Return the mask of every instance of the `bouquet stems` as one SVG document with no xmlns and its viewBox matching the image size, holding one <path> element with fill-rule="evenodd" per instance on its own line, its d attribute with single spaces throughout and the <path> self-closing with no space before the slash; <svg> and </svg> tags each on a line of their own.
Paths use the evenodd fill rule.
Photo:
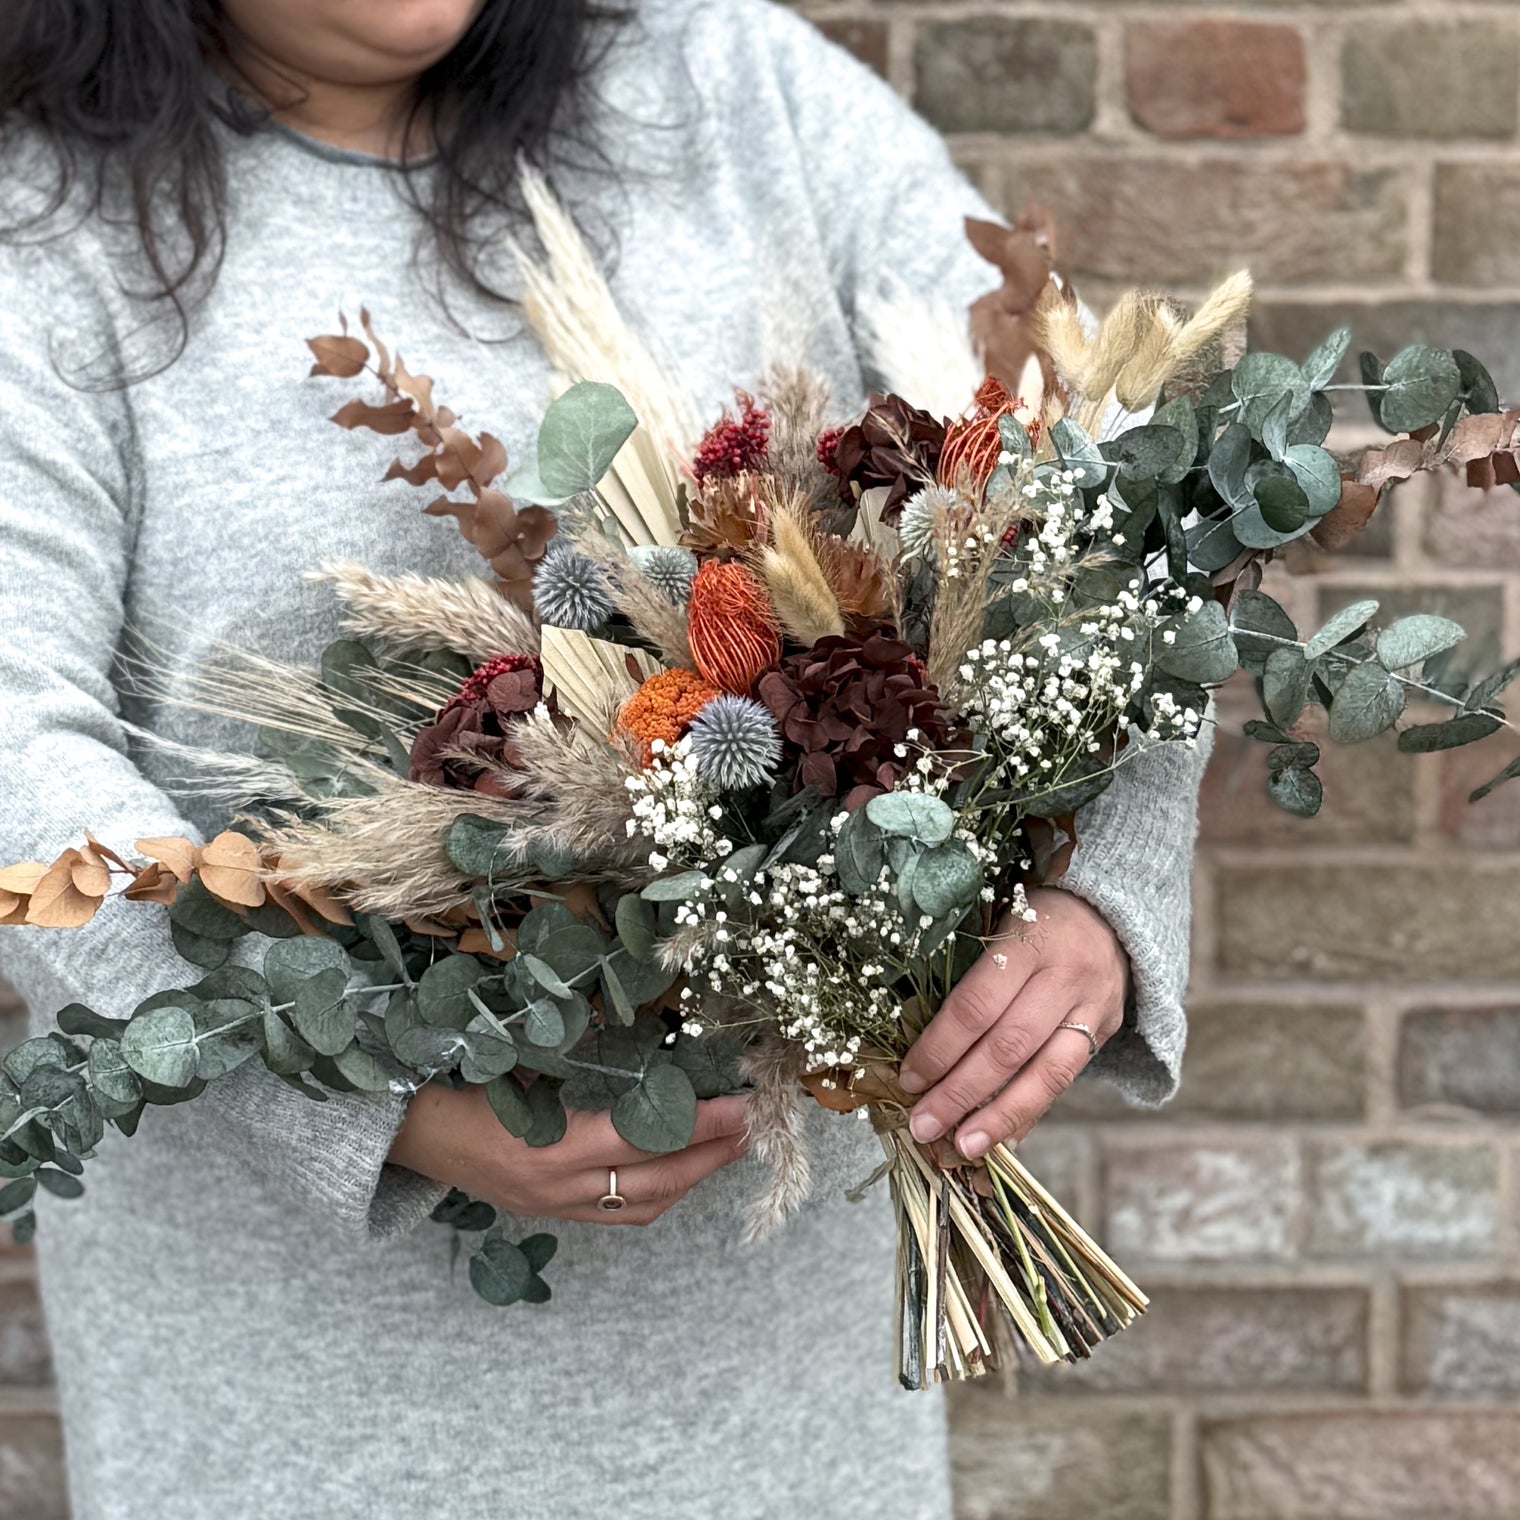
<svg viewBox="0 0 1520 1520">
<path fill-rule="evenodd" d="M 888 1177 L 898 1221 L 898 1378 L 909 1390 L 979 1376 L 999 1366 L 998 1346 L 1005 1332 L 1018 1355 L 1029 1355 L 1043 1365 L 1086 1358 L 1095 1344 L 1129 1325 L 1147 1306 L 1147 1298 L 1024 1167 L 1010 1148 L 998 1144 L 982 1162 L 942 1166 L 932 1150 L 913 1140 L 897 1119 L 878 1109 L 872 1111 L 887 1158 Z"/>
</svg>

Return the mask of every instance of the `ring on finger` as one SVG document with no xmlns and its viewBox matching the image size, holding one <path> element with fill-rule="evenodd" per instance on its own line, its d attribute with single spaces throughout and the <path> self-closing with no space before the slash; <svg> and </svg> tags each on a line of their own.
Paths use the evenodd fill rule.
<svg viewBox="0 0 1520 1520">
<path fill-rule="evenodd" d="M 1075 1021 L 1063 1021 L 1056 1028 L 1061 1029 L 1070 1029 L 1081 1033 L 1086 1037 L 1089 1048 L 1089 1058 L 1095 1057 L 1099 1052 L 1100 1044 L 1092 1028 L 1086 1023 Z"/>
<path fill-rule="evenodd" d="M 627 1201 L 618 1191 L 617 1168 L 609 1168 L 609 1178 L 607 1191 L 598 1201 L 598 1206 L 600 1210 L 611 1213 L 621 1211 L 626 1205 Z"/>
</svg>

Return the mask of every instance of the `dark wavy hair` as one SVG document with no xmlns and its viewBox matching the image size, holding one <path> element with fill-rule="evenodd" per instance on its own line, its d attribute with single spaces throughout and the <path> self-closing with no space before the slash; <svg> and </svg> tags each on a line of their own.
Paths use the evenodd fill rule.
<svg viewBox="0 0 1520 1520">
<path fill-rule="evenodd" d="M 184 347 L 189 311 L 216 280 L 224 248 L 227 184 L 221 125 L 245 135 L 260 128 L 266 114 L 238 89 L 240 40 L 217 0 L 4 0 L 5 18 L 0 27 L 0 163 L 19 134 L 42 141 L 51 159 L 43 206 L 2 230 L 14 236 L 50 226 L 64 208 L 102 215 L 135 231 L 149 298 L 172 315 L 179 330 L 169 363 Z M 418 127 L 428 127 L 434 151 L 423 161 L 396 169 L 437 250 L 439 271 L 451 270 L 476 291 L 498 297 L 478 272 L 481 212 L 516 212 L 516 165 L 519 157 L 552 172 L 551 158 L 572 147 L 597 157 L 589 97 L 596 64 L 626 12 L 599 0 L 489 0 L 452 51 L 419 77 L 402 141 L 418 141 Z"/>
</svg>

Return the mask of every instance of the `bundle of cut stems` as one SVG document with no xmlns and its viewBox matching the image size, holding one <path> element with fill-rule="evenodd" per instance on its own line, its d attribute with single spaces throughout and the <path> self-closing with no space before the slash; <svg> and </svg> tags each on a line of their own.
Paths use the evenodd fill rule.
<svg viewBox="0 0 1520 1520">
<path fill-rule="evenodd" d="M 872 1109 L 887 1160 L 888 1178 L 898 1218 L 898 1378 L 908 1390 L 980 1376 L 999 1365 L 1000 1324 L 1014 1344 L 1043 1364 L 1087 1358 L 1095 1344 L 1131 1324 L 1147 1308 L 1147 1298 L 1023 1166 L 1009 1147 L 999 1144 L 980 1162 L 943 1167 L 932 1151 L 912 1139 L 898 1121 Z"/>
</svg>

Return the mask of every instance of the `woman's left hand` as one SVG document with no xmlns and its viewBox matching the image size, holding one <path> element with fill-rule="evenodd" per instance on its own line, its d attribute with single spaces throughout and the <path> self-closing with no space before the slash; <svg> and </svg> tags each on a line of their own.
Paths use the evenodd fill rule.
<svg viewBox="0 0 1520 1520">
<path fill-rule="evenodd" d="M 909 1129 L 924 1144 L 952 1133 L 960 1153 L 974 1159 L 1001 1141 L 1022 1139 L 1088 1063 L 1092 1050 L 1083 1031 L 1058 1027 L 1064 1022 L 1086 1024 L 1100 1046 L 1121 1026 L 1129 979 L 1128 957 L 1111 927 L 1097 910 L 1078 897 L 1058 889 L 1029 890 L 1029 905 L 1038 912 L 1037 924 L 1007 918 L 987 950 L 951 992 L 902 1065 L 901 1082 L 906 1092 L 923 1094 L 913 1108 Z"/>
</svg>

